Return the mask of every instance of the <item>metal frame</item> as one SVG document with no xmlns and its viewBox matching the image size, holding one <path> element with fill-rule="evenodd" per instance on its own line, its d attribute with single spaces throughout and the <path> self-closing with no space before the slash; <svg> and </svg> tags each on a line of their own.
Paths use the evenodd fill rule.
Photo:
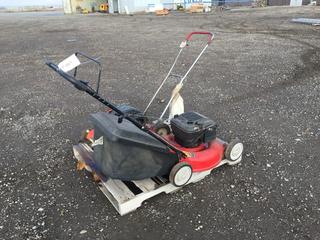
<svg viewBox="0 0 320 240">
<path fill-rule="evenodd" d="M 89 60 L 88 62 L 83 63 L 82 62 L 80 66 L 86 64 L 86 63 L 90 63 L 92 62 L 97 64 L 98 66 L 98 76 L 96 91 L 97 95 L 99 92 L 100 82 L 101 78 L 102 68 L 101 63 L 95 59 L 84 54 L 80 52 L 76 52 L 75 55 L 78 56 L 76 57 L 81 56 Z M 74 70 L 74 72 L 73 77 L 76 78 L 78 68 L 77 66 Z"/>
<path fill-rule="evenodd" d="M 191 32 L 186 38 L 180 45 L 180 49 L 169 71 L 164 79 L 158 88 L 145 109 L 143 113 L 145 115 L 157 95 L 167 80 L 170 76 L 180 77 L 180 81 L 179 84 L 183 85 L 184 81 L 185 82 L 188 75 L 198 61 L 206 50 L 214 38 L 214 34 L 210 32 L 204 32 L 200 31 L 202 32 Z M 172 74 L 172 70 L 173 70 L 182 52 L 187 45 L 188 47 L 188 43 L 191 39 L 192 35 L 208 35 L 208 42 L 199 54 L 187 71 L 183 76 Z M 171 96 L 171 97 L 165 108 L 159 118 L 161 120 L 171 103 L 174 97 L 175 96 Z"/>
</svg>

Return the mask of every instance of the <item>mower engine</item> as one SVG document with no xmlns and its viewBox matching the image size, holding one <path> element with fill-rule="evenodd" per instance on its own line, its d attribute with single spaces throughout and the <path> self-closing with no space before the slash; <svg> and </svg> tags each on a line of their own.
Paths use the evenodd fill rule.
<svg viewBox="0 0 320 240">
<path fill-rule="evenodd" d="M 175 141 L 183 147 L 189 148 L 193 148 L 198 146 L 201 144 L 210 142 L 216 138 L 216 134 L 217 124 L 212 120 L 196 112 L 187 112 L 174 117 L 171 121 L 171 126 L 173 134 L 175 138 Z"/>
</svg>

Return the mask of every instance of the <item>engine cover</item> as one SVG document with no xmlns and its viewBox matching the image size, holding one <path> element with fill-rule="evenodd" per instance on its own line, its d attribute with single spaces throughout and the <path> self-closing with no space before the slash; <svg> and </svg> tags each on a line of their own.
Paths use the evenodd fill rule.
<svg viewBox="0 0 320 240">
<path fill-rule="evenodd" d="M 182 146 L 190 148 L 195 147 L 203 143 L 208 143 L 216 138 L 216 134 L 217 124 L 212 120 L 196 112 L 186 112 L 171 119 L 171 125 L 172 131 L 175 137 L 175 141 Z"/>
</svg>

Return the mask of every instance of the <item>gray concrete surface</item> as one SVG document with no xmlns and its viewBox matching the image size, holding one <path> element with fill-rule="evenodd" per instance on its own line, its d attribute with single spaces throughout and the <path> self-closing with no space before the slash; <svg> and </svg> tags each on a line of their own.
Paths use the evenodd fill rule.
<svg viewBox="0 0 320 240">
<path fill-rule="evenodd" d="M 0 239 L 320 239 L 320 186 L 319 182 L 320 90 L 320 28 L 290 23 L 292 17 L 318 17 L 320 9 L 315 7 L 291 8 L 284 7 L 194 15 L 184 14 L 171 14 L 165 17 L 149 15 L 125 16 L 77 16 L 0 14 L 0 122 L 1 126 L 0 173 Z M 91 112 L 100 111 L 105 108 L 86 95 L 77 91 L 51 71 L 44 65 L 45 57 L 58 61 L 78 50 L 94 56 L 100 56 L 104 67 L 102 91 L 116 103 L 130 103 L 139 108 L 143 108 L 170 66 L 179 44 L 187 33 L 195 30 L 208 30 L 216 33 L 216 39 L 191 75 L 182 93 L 184 97 L 187 110 L 196 110 L 212 118 L 219 123 L 219 136 L 227 141 L 239 135 L 245 145 L 245 154 L 242 163 L 237 166 L 220 168 L 200 183 L 187 186 L 182 190 L 171 195 L 160 195 L 148 201 L 138 210 L 124 217 L 119 216 L 94 183 L 88 174 L 76 171 L 71 146 L 76 143 L 82 129 L 88 126 L 87 117 Z M 189 52 L 185 54 L 184 64 L 191 63 L 193 54 L 201 47 L 202 39 L 196 38 Z M 152 114 L 159 114 L 163 104 L 155 104 Z M 173 82 L 160 94 L 164 99 Z M 92 73 L 91 69 L 82 74 Z"/>
</svg>

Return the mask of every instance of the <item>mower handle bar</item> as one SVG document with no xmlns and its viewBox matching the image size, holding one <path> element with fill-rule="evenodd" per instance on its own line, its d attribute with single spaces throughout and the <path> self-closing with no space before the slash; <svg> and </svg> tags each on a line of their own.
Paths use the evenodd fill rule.
<svg viewBox="0 0 320 240">
<path fill-rule="evenodd" d="M 101 64 L 97 59 L 95 59 L 80 52 L 76 52 L 75 54 L 78 58 L 79 55 L 89 60 L 87 63 L 89 62 L 93 62 L 98 65 L 98 77 L 96 90 L 97 94 L 99 91 L 101 76 L 102 69 Z M 74 72 L 73 77 L 76 78 L 78 67 L 78 65 L 74 70 Z M 86 63 L 81 63 L 84 64 Z"/>
<path fill-rule="evenodd" d="M 190 72 L 203 54 L 206 50 L 214 38 L 214 34 L 212 32 L 202 31 L 196 31 L 188 34 L 185 39 L 180 45 L 180 49 L 169 71 L 164 79 L 152 97 L 150 101 L 145 109 L 143 113 L 145 115 L 154 100 L 162 87 L 170 76 L 177 76 L 176 74 L 172 74 L 172 72 L 183 50 L 188 44 L 187 44 L 191 39 L 193 35 L 208 35 L 208 39 L 207 43 L 192 64 L 185 74 L 181 76 L 179 76 L 180 80 L 179 83 L 182 84 L 186 81 L 185 80 Z M 160 117 L 160 119 L 162 119 L 169 106 L 172 101 L 174 96 L 171 96 L 171 97 Z"/>
<path fill-rule="evenodd" d="M 194 31 L 196 32 L 192 32 L 188 34 L 185 40 L 188 42 L 189 41 L 190 41 L 193 35 L 208 35 L 208 40 L 207 44 L 209 45 L 212 41 L 214 37 L 214 34 L 210 32 L 204 31 Z"/>
<path fill-rule="evenodd" d="M 206 45 L 201 52 L 185 75 L 181 76 L 179 76 L 180 80 L 183 80 L 179 82 L 182 83 L 192 69 L 195 64 L 199 59 L 210 44 L 214 38 L 214 34 L 212 32 L 202 31 L 196 31 L 188 34 L 185 39 L 180 45 L 180 49 L 169 71 L 164 79 L 156 91 L 146 107 L 143 113 L 145 115 L 153 102 L 155 98 L 158 94 L 160 90 L 170 76 L 177 76 L 177 74 L 172 74 L 172 72 L 183 50 L 187 44 L 191 39 L 192 35 L 208 35 L 208 41 Z M 167 109 L 167 106 L 162 114 L 161 113 L 160 119 L 162 118 L 164 114 Z M 170 103 L 172 100 L 171 98 Z"/>
</svg>

